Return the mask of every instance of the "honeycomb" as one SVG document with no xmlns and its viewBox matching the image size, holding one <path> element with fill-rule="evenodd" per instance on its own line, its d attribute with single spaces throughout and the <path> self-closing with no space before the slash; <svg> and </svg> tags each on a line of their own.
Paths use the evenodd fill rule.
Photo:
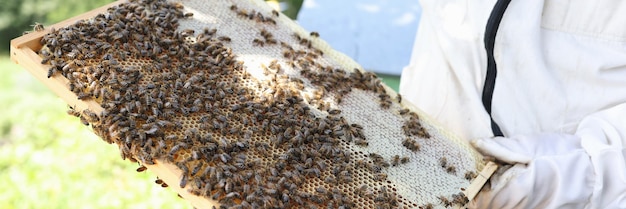
<svg viewBox="0 0 626 209">
<path fill-rule="evenodd" d="M 82 100 L 94 100 L 102 106 L 102 112 L 69 110 L 104 140 L 119 147 L 122 158 L 148 165 L 159 161 L 172 164 L 182 171 L 178 185 L 168 185 L 184 188 L 190 193 L 217 201 L 219 208 L 443 208 L 462 206 L 468 202 L 461 190 L 468 186 L 482 165 L 479 155 L 467 146 L 437 127 L 424 115 L 383 84 L 374 73 L 364 71 L 353 61 L 328 47 L 315 32 L 307 33 L 285 16 L 257 0 L 184 0 L 180 1 L 134 0 L 110 8 L 104 13 L 51 32 L 42 38 L 42 64 L 50 65 L 48 77 L 62 75 L 70 81 L 68 88 Z M 162 180 L 156 182 L 166 186 Z"/>
</svg>

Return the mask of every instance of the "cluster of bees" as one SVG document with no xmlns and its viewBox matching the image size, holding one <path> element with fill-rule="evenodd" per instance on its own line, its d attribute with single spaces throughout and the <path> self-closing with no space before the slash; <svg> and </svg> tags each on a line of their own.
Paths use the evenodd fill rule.
<svg viewBox="0 0 626 209">
<path fill-rule="evenodd" d="M 385 185 L 387 179 L 386 168 L 410 163 L 409 157 L 396 155 L 389 160 L 375 153 L 359 158 L 345 148 L 352 144 L 362 147 L 370 146 L 361 124 L 351 123 L 342 116 L 342 111 L 334 107 L 326 99 L 330 98 L 338 105 L 354 88 L 377 93 L 381 109 L 387 109 L 402 102 L 401 96 L 391 98 L 375 74 L 357 69 L 350 71 L 316 62 L 325 53 L 314 46 L 309 38 L 293 33 L 292 37 L 299 47 L 277 39 L 269 30 L 261 29 L 258 37 L 248 42 L 253 46 L 260 47 L 272 45 L 281 48 L 285 63 L 274 60 L 262 68 L 267 80 L 259 80 L 251 75 L 229 46 L 231 42 L 242 41 L 227 36 L 215 28 L 177 31 L 179 19 L 194 18 L 192 13 L 184 14 L 182 5 L 150 0 L 132 0 L 109 9 L 106 13 L 51 32 L 42 39 L 42 64 L 49 64 L 48 77 L 63 76 L 69 80 L 69 89 L 82 100 L 95 100 L 104 108 L 103 112 L 69 110 L 70 114 L 79 117 L 85 125 L 91 124 L 95 132 L 106 141 L 119 145 L 122 158 L 143 164 L 155 164 L 157 160 L 176 165 L 182 172 L 178 186 L 196 195 L 217 200 L 225 209 L 234 206 L 238 208 L 359 208 L 367 204 L 382 208 L 407 207 L 393 190 Z M 232 5 L 225 9 L 234 12 L 237 17 L 266 25 L 276 26 L 277 11 L 266 14 Z M 431 137 L 415 113 L 403 108 L 398 113 L 406 118 L 403 128 L 407 137 L 416 136 L 426 139 Z M 441 197 L 441 204 L 448 206 L 465 204 L 468 200 L 460 193 L 449 198 Z M 416 140 L 408 138 L 401 144 L 413 152 L 420 152 L 420 145 Z M 287 67 L 297 71 L 300 77 L 283 74 Z M 311 94 L 301 94 L 309 85 L 316 90 Z M 167 188 L 166 183 L 157 178 L 156 183 Z M 320 34 L 310 33 L 310 38 L 317 38 Z M 420 207 L 432 208 L 434 204 L 425 204 Z M 137 172 L 146 170 L 142 165 Z"/>
<path fill-rule="evenodd" d="M 247 11 L 246 9 L 242 9 L 238 8 L 238 6 L 233 4 L 229 7 L 231 11 L 235 12 L 239 17 L 246 18 L 250 20 L 252 20 L 259 23 L 263 23 L 273 25 L 277 25 L 276 21 L 272 18 L 268 16 L 264 16 L 263 13 L 258 11 L 254 10 Z M 278 11 L 274 10 L 272 12 L 272 16 L 277 17 L 281 14 Z"/>
</svg>

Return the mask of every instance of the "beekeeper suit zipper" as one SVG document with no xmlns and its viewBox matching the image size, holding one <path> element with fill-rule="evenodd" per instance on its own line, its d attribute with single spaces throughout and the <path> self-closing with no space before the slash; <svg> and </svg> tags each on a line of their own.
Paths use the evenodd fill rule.
<svg viewBox="0 0 626 209">
<path fill-rule="evenodd" d="M 495 40 L 498 28 L 503 16 L 506 9 L 510 2 L 510 0 L 498 0 L 495 5 L 491 13 L 487 23 L 485 32 L 484 43 L 487 55 L 487 70 L 485 82 L 483 89 L 482 98 L 482 103 L 490 117 L 491 122 L 491 126 L 494 136 L 504 136 L 498 124 L 494 121 L 491 113 L 492 107 L 492 100 L 495 84 L 497 73 L 497 68 L 493 53 L 494 49 Z"/>
</svg>

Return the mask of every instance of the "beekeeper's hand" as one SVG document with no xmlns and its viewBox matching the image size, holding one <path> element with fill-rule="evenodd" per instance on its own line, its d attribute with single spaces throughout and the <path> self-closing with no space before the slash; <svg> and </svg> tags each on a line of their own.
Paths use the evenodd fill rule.
<svg viewBox="0 0 626 209">
<path fill-rule="evenodd" d="M 626 109 L 626 103 L 587 117 L 580 123 L 575 134 L 564 134 L 548 133 L 508 137 L 498 137 L 475 140 L 471 143 L 484 155 L 492 156 L 497 160 L 511 165 L 497 171 L 480 193 L 470 204 L 470 208 L 626 208 L 626 136 L 626 119 L 620 116 Z"/>
<path fill-rule="evenodd" d="M 498 170 L 471 204 L 474 208 L 555 208 L 559 207 L 576 208 L 584 208 L 588 201 L 593 189 L 593 168 L 589 156 L 580 145 L 580 139 L 572 135 L 548 134 L 541 134 L 529 136 L 518 136 L 509 138 L 499 137 L 477 140 L 473 142 L 474 146 L 485 155 L 494 157 L 498 160 L 513 165 Z"/>
</svg>

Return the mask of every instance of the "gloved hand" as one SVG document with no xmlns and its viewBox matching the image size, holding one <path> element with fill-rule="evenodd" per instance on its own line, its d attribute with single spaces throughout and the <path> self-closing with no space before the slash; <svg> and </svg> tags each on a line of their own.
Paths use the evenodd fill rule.
<svg viewBox="0 0 626 209">
<path fill-rule="evenodd" d="M 538 134 L 516 136 L 508 138 L 504 137 L 489 138 L 472 141 L 473 146 L 485 155 L 494 157 L 498 160 L 512 165 L 504 166 L 496 172 L 475 199 L 469 204 L 469 208 L 495 208 L 499 209 L 514 208 L 583 208 L 587 207 L 594 189 L 595 177 L 594 169 L 589 154 L 582 148 L 580 136 L 561 134 Z"/>
</svg>

